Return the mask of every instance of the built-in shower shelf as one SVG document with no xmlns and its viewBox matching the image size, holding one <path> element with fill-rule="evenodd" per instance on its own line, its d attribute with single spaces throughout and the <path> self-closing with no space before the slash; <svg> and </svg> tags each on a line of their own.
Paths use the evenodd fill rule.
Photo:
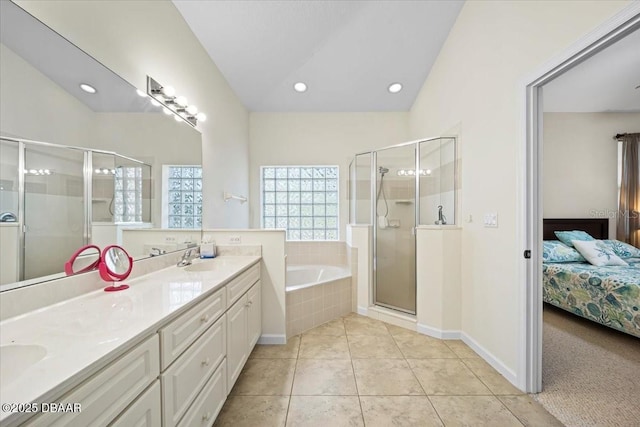
<svg viewBox="0 0 640 427">
<path fill-rule="evenodd" d="M 413 204 L 414 202 L 413 200 L 409 199 L 398 199 L 400 200 L 395 200 L 395 203 L 398 204 Z"/>
</svg>

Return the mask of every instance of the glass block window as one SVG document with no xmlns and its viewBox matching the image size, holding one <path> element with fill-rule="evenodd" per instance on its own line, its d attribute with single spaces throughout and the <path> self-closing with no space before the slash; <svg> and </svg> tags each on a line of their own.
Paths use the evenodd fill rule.
<svg viewBox="0 0 640 427">
<path fill-rule="evenodd" d="M 142 173 L 142 167 L 138 166 L 121 166 L 115 169 L 115 176 L 114 183 L 115 187 L 114 196 L 114 221 L 119 223 L 126 222 L 142 222 L 142 184 L 143 180 Z"/>
<path fill-rule="evenodd" d="M 202 203 L 203 199 L 202 190 L 202 166 L 185 166 L 165 165 L 164 168 L 165 187 L 167 191 L 162 193 L 167 195 L 163 207 L 166 211 L 166 216 L 167 220 L 166 227 L 171 228 L 201 228 L 202 222 Z"/>
<path fill-rule="evenodd" d="M 262 168 L 261 178 L 262 198 L 261 215 L 263 228 L 287 229 L 287 240 L 338 240 L 339 221 L 338 196 L 338 187 L 339 179 L 337 166 L 270 166 Z"/>
</svg>

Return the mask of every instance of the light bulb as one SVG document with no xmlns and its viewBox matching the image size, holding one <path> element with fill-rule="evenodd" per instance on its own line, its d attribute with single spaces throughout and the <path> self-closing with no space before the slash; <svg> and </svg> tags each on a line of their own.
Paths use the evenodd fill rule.
<svg viewBox="0 0 640 427">
<path fill-rule="evenodd" d="M 196 116 L 195 116 L 197 120 L 202 122 L 206 121 L 207 117 L 205 113 L 199 112 L 198 114 L 197 112 Z"/>
<path fill-rule="evenodd" d="M 101 172 L 100 169 L 96 169 L 93 171 L 97 174 L 99 174 Z"/>
<path fill-rule="evenodd" d="M 190 105 L 186 107 L 186 111 L 191 115 L 193 115 L 197 114 L 198 110 L 198 108 L 194 105 Z"/>
<path fill-rule="evenodd" d="M 48 169 L 45 169 L 44 172 L 46 175 L 51 175 L 52 172 Z"/>
<path fill-rule="evenodd" d="M 147 94 L 139 89 L 136 89 L 136 91 L 137 95 L 144 98 L 145 97 L 147 97 Z"/>
<path fill-rule="evenodd" d="M 31 174 L 36 174 L 37 172 L 38 171 L 34 169 L 30 169 L 29 172 Z"/>
<path fill-rule="evenodd" d="M 186 97 L 182 96 L 178 96 L 175 101 L 177 104 L 183 107 L 185 107 L 188 105 L 188 101 Z"/>
<path fill-rule="evenodd" d="M 415 171 L 413 170 L 408 170 L 407 172 L 409 176 L 413 176 L 415 175 Z"/>
<path fill-rule="evenodd" d="M 80 83 L 80 88 L 84 91 L 91 94 L 95 94 L 97 91 L 94 87 L 88 84 L 84 83 L 82 83 L 81 85 Z"/>
<path fill-rule="evenodd" d="M 301 93 L 305 92 L 307 89 L 307 85 L 303 82 L 298 82 L 294 84 L 294 89 L 296 92 Z"/>
<path fill-rule="evenodd" d="M 431 175 L 432 171 L 429 169 L 428 169 L 425 171 L 426 175 Z"/>
<path fill-rule="evenodd" d="M 397 93 L 401 91 L 402 89 L 402 84 L 398 83 L 393 83 L 388 87 L 388 91 L 391 93 Z"/>
<path fill-rule="evenodd" d="M 171 86 L 166 86 L 162 88 L 162 93 L 167 96 L 170 97 L 176 96 L 175 95 L 175 89 Z"/>
<path fill-rule="evenodd" d="M 156 107 L 157 107 L 161 105 L 156 99 L 152 98 L 151 99 L 151 104 Z"/>
<path fill-rule="evenodd" d="M 44 171 L 45 170 L 41 169 L 39 171 L 38 169 L 38 174 L 43 175 L 44 175 Z"/>
<path fill-rule="evenodd" d="M 162 111 L 163 111 L 163 113 L 167 115 L 171 115 L 172 114 L 171 110 L 165 107 L 164 107 Z"/>
</svg>

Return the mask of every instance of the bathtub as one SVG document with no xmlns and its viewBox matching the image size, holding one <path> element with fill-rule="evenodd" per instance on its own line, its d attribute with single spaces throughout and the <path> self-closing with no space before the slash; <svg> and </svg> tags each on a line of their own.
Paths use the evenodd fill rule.
<svg viewBox="0 0 640 427">
<path fill-rule="evenodd" d="M 286 291 L 288 292 L 326 283 L 331 281 L 343 279 L 352 276 L 348 267 L 321 265 L 292 265 L 287 267 L 286 276 Z"/>
<path fill-rule="evenodd" d="M 352 311 L 352 276 L 349 268 L 329 265 L 288 265 L 286 273 L 286 309 L 287 337 L 293 336 L 349 313 Z"/>
</svg>

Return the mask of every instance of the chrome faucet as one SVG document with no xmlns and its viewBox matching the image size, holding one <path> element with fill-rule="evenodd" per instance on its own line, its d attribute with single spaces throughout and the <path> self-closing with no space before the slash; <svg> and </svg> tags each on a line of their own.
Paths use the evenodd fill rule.
<svg viewBox="0 0 640 427">
<path fill-rule="evenodd" d="M 437 225 L 444 225 L 448 222 L 446 222 L 446 218 L 443 213 L 443 207 L 442 205 L 438 205 L 438 220 L 434 223 Z"/>
<path fill-rule="evenodd" d="M 187 266 L 192 264 L 192 258 L 193 260 L 192 253 L 196 250 L 193 248 L 189 248 L 184 252 L 182 257 L 181 259 L 177 264 L 178 267 L 182 267 Z"/>
<path fill-rule="evenodd" d="M 159 248 L 153 247 L 152 249 L 151 247 L 150 256 L 152 257 L 161 255 L 166 254 L 166 251 Z"/>
</svg>

